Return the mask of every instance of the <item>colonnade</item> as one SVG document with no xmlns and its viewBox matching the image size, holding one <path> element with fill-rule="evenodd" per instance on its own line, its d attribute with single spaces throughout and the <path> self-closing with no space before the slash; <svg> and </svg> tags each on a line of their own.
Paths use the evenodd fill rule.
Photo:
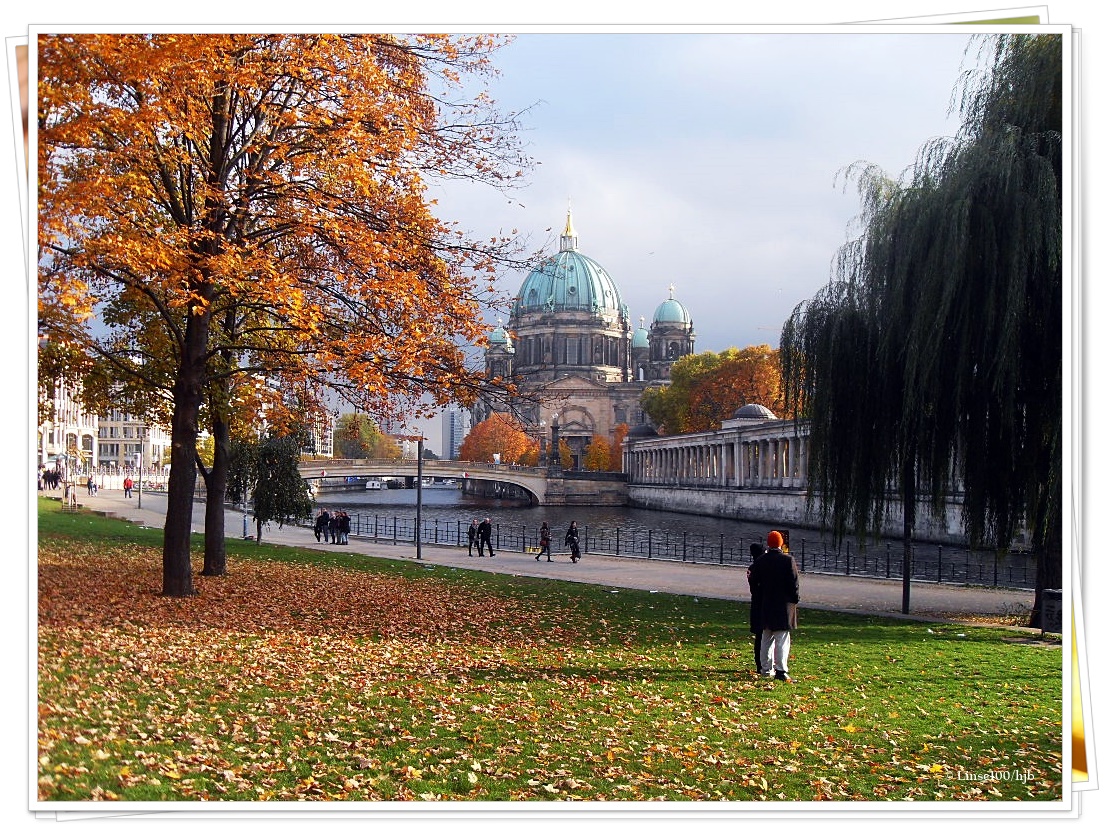
<svg viewBox="0 0 1104 826">
<path fill-rule="evenodd" d="M 775 422 L 678 436 L 626 440 L 624 456 L 624 470 L 628 475 L 630 484 L 647 484 L 698 487 L 774 488 L 805 488 L 808 470 L 808 435 L 794 429 L 792 422 Z"/>
</svg>

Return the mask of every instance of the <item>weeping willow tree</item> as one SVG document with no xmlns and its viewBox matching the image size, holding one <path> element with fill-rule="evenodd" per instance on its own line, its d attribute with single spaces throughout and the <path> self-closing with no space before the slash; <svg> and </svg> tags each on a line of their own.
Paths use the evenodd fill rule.
<svg viewBox="0 0 1104 826">
<path fill-rule="evenodd" d="M 1005 551 L 1026 528 L 1037 563 L 1034 623 L 1038 621 L 1042 590 L 1061 585 L 1062 445 L 1062 38 L 1055 35 L 1003 35 L 978 38 L 981 69 L 965 73 L 959 85 L 962 126 L 955 139 L 928 142 L 905 177 L 892 182 L 872 166 L 857 166 L 848 171 L 861 194 L 863 234 L 839 251 L 834 279 L 814 297 L 795 308 L 782 331 L 781 350 L 787 409 L 810 426 L 810 480 L 821 514 L 837 538 L 852 530 L 862 539 L 881 532 L 890 508 L 901 506 L 905 537 L 905 565 L 902 610 L 908 613 L 912 530 L 921 498 L 941 517 L 952 497 L 961 494 L 962 521 L 971 546 L 991 544 Z"/>
</svg>

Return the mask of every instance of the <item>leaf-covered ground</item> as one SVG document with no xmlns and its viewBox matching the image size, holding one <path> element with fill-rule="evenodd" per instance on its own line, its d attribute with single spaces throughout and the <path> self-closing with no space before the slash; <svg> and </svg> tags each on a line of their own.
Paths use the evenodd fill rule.
<svg viewBox="0 0 1104 826">
<path fill-rule="evenodd" d="M 149 531 L 136 540 L 52 536 L 43 532 L 39 552 L 39 793 L 42 800 L 911 800 L 1053 800 L 1061 795 L 1061 649 L 1017 644 L 1004 630 L 892 622 L 808 611 L 794 641 L 791 685 L 755 677 L 745 607 L 725 602 L 417 566 L 360 557 L 234 546 L 226 578 L 197 578 L 200 595 L 182 600 L 160 597 L 160 552 Z"/>
</svg>

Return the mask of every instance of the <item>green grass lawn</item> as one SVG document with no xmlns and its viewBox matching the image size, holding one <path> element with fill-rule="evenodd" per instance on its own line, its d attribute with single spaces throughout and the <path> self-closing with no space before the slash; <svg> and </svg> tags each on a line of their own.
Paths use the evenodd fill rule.
<svg viewBox="0 0 1104 826">
<path fill-rule="evenodd" d="M 497 574 L 228 540 L 228 576 L 196 579 L 199 596 L 183 600 L 160 597 L 161 532 L 86 514 L 61 514 L 55 501 L 39 500 L 38 785 L 41 800 L 979 800 L 1055 800 L 1061 796 L 1062 650 L 1008 630 L 906 622 L 805 610 L 791 651 L 792 684 L 755 677 L 746 604 Z M 201 537 L 197 538 L 195 568 L 201 568 Z"/>
</svg>

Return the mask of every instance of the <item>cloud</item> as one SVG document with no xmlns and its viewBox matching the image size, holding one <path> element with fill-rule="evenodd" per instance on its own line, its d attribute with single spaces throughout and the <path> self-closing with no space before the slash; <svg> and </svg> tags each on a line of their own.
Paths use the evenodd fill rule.
<svg viewBox="0 0 1104 826">
<path fill-rule="evenodd" d="M 521 109 L 540 101 L 525 117 L 530 151 L 538 164 L 514 199 L 453 187 L 441 204 L 463 225 L 492 232 L 514 227 L 531 236 L 531 248 L 555 251 L 570 200 L 581 249 L 606 268 L 618 284 L 634 320 L 652 314 L 672 285 L 695 319 L 699 350 L 777 342 L 777 333 L 794 306 L 828 283 L 834 252 L 852 235 L 849 225 L 860 210 L 856 192 L 836 179 L 839 172 L 855 161 L 873 162 L 895 177 L 911 163 L 925 140 L 954 132 L 957 124 L 946 116 L 970 34 L 860 34 L 659 34 L 523 35 L 500 54 L 501 77 L 491 91 L 504 107 Z M 503 276 L 502 287 L 519 287 L 524 274 Z"/>
</svg>

